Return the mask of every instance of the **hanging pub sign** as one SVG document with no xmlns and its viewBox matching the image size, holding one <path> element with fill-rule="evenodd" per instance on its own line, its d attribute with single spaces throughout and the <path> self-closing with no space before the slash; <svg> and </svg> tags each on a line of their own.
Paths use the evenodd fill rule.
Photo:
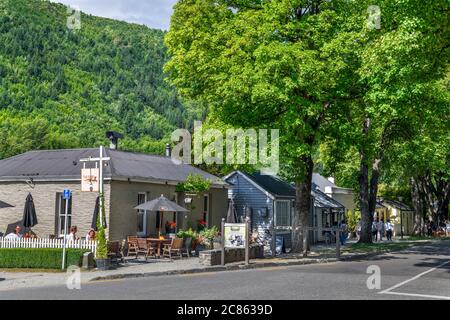
<svg viewBox="0 0 450 320">
<path fill-rule="evenodd" d="M 83 168 L 81 174 L 81 191 L 84 192 L 98 192 L 99 190 L 99 169 L 97 168 Z"/>
<path fill-rule="evenodd" d="M 229 223 L 225 223 L 224 226 L 224 246 L 227 248 L 245 248 L 246 244 L 247 238 L 246 224 L 244 223 L 239 224 Z"/>
</svg>

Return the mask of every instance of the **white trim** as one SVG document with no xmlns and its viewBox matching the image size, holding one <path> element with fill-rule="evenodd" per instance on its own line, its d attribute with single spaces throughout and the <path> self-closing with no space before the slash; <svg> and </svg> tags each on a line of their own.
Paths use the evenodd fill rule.
<svg viewBox="0 0 450 320">
<path fill-rule="evenodd" d="M 33 238 L 27 239 L 23 238 L 17 239 L 7 239 L 4 237 L 0 237 L 0 248 L 58 248 L 62 249 L 65 245 L 68 248 L 88 249 L 92 251 L 95 255 L 97 246 L 97 241 L 90 241 L 82 240 L 68 241 L 66 242 L 62 239 L 49 239 L 43 238 L 31 239 Z"/>
</svg>

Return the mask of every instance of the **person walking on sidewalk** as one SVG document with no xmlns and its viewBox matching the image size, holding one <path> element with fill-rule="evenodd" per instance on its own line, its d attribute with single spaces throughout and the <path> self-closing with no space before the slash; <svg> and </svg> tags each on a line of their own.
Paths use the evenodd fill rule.
<svg viewBox="0 0 450 320">
<path fill-rule="evenodd" d="M 361 220 L 359 219 L 358 219 L 356 227 L 357 240 L 358 240 L 359 242 L 361 233 L 362 227 Z"/>
<path fill-rule="evenodd" d="M 378 220 L 374 220 L 372 223 L 372 237 L 374 241 L 377 241 L 377 235 L 378 231 L 376 230 L 378 230 L 377 226 L 378 224 Z"/>
<path fill-rule="evenodd" d="M 385 230 L 384 219 L 382 219 L 378 222 L 377 226 L 377 230 L 379 235 L 379 239 L 377 239 L 381 242 L 383 239 L 384 234 Z"/>
<path fill-rule="evenodd" d="M 392 237 L 393 231 L 394 228 L 392 222 L 391 224 L 390 219 L 387 219 L 386 223 L 385 224 L 386 236 L 388 241 L 392 241 Z"/>
</svg>

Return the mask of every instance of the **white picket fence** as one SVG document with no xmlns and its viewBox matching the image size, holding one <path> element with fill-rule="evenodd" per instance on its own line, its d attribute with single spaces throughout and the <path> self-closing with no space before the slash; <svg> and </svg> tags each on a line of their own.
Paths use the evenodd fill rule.
<svg viewBox="0 0 450 320">
<path fill-rule="evenodd" d="M 35 239 L 27 238 L 29 239 L 22 238 L 17 240 L 5 239 L 4 237 L 0 237 L 0 248 L 58 248 L 62 249 L 64 246 L 64 239 L 51 239 L 39 238 Z M 89 250 L 95 254 L 97 246 L 97 241 L 75 240 L 77 241 L 66 241 L 66 248 L 83 249 Z"/>
</svg>

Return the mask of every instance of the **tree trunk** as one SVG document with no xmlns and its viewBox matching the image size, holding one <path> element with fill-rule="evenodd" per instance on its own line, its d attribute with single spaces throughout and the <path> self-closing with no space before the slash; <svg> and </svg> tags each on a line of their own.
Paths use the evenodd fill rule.
<svg viewBox="0 0 450 320">
<path fill-rule="evenodd" d="M 369 198 L 368 202 L 369 210 L 369 214 L 373 217 L 375 213 L 377 199 L 378 185 L 379 176 L 380 170 L 380 165 L 381 159 L 376 159 L 373 161 L 372 168 L 372 173 L 370 181 L 369 192 Z"/>
<path fill-rule="evenodd" d="M 412 177 L 410 181 L 410 185 L 411 197 L 414 210 L 415 219 L 414 223 L 413 232 L 414 235 L 425 235 L 425 227 L 426 209 L 425 205 L 423 201 L 423 196 L 420 189 L 418 185 L 419 183 L 419 178 Z"/>
<path fill-rule="evenodd" d="M 372 243 L 372 234 L 371 232 L 373 217 L 370 213 L 369 202 L 369 172 L 367 154 L 362 145 L 360 151 L 360 171 L 359 176 L 360 198 L 361 222 L 361 231 L 359 243 Z M 366 138 L 369 132 L 370 124 L 370 118 L 365 118 L 363 126 L 363 134 Z"/>
<path fill-rule="evenodd" d="M 311 208 L 311 188 L 313 168 L 313 161 L 311 156 L 300 157 L 300 163 L 305 167 L 303 178 L 295 182 L 296 188 L 295 211 L 292 226 L 292 253 L 302 253 L 304 248 L 303 243 L 304 236 L 303 228 L 308 226 L 308 218 Z"/>
</svg>

